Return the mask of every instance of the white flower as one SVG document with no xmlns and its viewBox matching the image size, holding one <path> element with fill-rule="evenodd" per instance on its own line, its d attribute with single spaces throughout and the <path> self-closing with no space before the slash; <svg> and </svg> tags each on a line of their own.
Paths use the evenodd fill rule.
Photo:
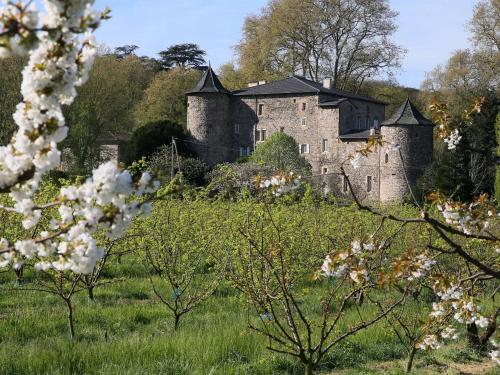
<svg viewBox="0 0 500 375">
<path fill-rule="evenodd" d="M 482 328 L 486 328 L 487 327 L 489 323 L 489 319 L 488 319 L 483 316 L 479 316 L 479 318 L 476 317 L 476 321 L 475 322 L 478 326 Z"/>
<path fill-rule="evenodd" d="M 429 335 L 423 338 L 425 339 L 422 342 L 418 343 L 416 347 L 423 350 L 432 349 L 439 349 L 442 345 L 438 340 L 437 336 L 435 335 Z"/>
<path fill-rule="evenodd" d="M 333 272 L 331 268 L 331 265 L 332 261 L 329 255 L 327 255 L 321 267 L 321 271 L 323 275 L 328 277 L 333 276 Z"/>
<path fill-rule="evenodd" d="M 459 144 L 462 137 L 459 133 L 458 129 L 455 129 L 450 133 L 448 137 L 444 139 L 444 142 L 447 143 L 449 151 L 450 150 L 454 150 L 458 144 Z"/>
<path fill-rule="evenodd" d="M 455 329 L 452 327 L 446 327 L 441 333 L 441 337 L 444 339 L 450 339 L 455 340 L 459 337 L 458 336 Z"/>
<path fill-rule="evenodd" d="M 359 152 L 356 152 L 354 156 L 355 157 L 352 157 L 350 162 L 354 169 L 356 169 L 360 167 L 362 162 L 367 158 Z"/>
</svg>

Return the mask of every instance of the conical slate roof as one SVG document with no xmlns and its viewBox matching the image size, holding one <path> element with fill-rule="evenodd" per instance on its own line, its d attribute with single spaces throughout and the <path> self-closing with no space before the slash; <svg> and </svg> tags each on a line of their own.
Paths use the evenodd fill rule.
<svg viewBox="0 0 500 375">
<path fill-rule="evenodd" d="M 431 126 L 434 124 L 429 120 L 423 116 L 408 98 L 402 106 L 396 111 L 392 117 L 382 122 L 380 126 L 401 125 L 416 125 Z"/>
<path fill-rule="evenodd" d="M 204 93 L 216 93 L 231 94 L 227 89 L 225 89 L 215 73 L 212 69 L 210 64 L 207 69 L 198 83 L 191 91 L 187 92 L 187 94 Z"/>
</svg>

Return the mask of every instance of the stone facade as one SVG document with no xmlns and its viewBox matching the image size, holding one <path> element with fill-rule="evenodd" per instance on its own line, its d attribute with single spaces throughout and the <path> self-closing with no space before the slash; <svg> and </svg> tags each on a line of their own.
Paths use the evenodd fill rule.
<svg viewBox="0 0 500 375">
<path fill-rule="evenodd" d="M 373 99 L 345 93 L 334 95 L 331 89 L 322 90 L 315 85 L 308 92 L 299 85 L 312 83 L 302 78 L 280 83 L 282 87 L 271 84 L 256 88 L 231 93 L 223 89 L 212 71 L 198 86 L 198 90 L 188 93 L 188 110 L 187 125 L 199 157 L 210 165 L 237 159 L 252 152 L 258 144 L 277 132 L 284 132 L 292 136 L 298 143 L 302 154 L 312 166 L 313 175 L 323 181 L 325 190 L 341 196 L 350 196 L 347 185 L 340 173 L 340 165 L 343 165 L 358 196 L 364 200 L 394 201 L 404 199 L 410 192 L 407 181 L 413 187 L 432 157 L 432 127 L 430 123 L 420 124 L 397 124 L 407 118 L 401 115 L 394 125 L 384 122 L 384 104 Z M 400 145 L 401 158 L 398 152 L 389 152 L 385 147 L 379 147 L 365 159 L 359 168 L 353 169 L 348 158 L 364 146 L 371 136 L 381 137 L 385 146 L 391 143 Z M 412 106 L 399 109 L 404 116 L 416 109 Z"/>
</svg>

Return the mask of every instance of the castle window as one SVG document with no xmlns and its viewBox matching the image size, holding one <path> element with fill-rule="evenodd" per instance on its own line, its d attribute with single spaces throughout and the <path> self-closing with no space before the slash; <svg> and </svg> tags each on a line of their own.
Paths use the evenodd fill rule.
<svg viewBox="0 0 500 375">
<path fill-rule="evenodd" d="M 342 189 L 344 193 L 347 193 L 349 189 L 348 180 L 344 175 L 343 180 L 343 187 Z"/>
<path fill-rule="evenodd" d="M 322 170 L 323 175 L 324 174 L 328 174 L 328 167 L 323 167 Z"/>
<path fill-rule="evenodd" d="M 264 104 L 259 104 L 258 107 L 258 115 L 261 116 L 263 114 Z"/>
<path fill-rule="evenodd" d="M 301 124 L 302 126 L 306 126 L 307 125 L 306 118 L 302 118 L 301 120 Z"/>
<path fill-rule="evenodd" d="M 322 141 L 321 148 L 322 152 L 327 152 L 328 148 L 328 139 L 322 139 Z"/>
<path fill-rule="evenodd" d="M 255 141 L 258 142 L 262 142 L 266 140 L 267 134 L 267 130 L 265 129 L 256 129 L 255 136 Z"/>
<path fill-rule="evenodd" d="M 388 163 L 389 159 L 389 156 L 387 152 L 385 155 L 385 163 Z"/>
<path fill-rule="evenodd" d="M 280 132 L 283 133 L 285 129 L 284 127 L 280 127 Z"/>
<path fill-rule="evenodd" d="M 372 190 L 372 176 L 367 176 L 367 192 L 371 192 Z"/>
<path fill-rule="evenodd" d="M 251 155 L 250 154 L 250 147 L 240 147 L 240 157 L 247 156 Z"/>
<path fill-rule="evenodd" d="M 293 99 L 293 103 L 296 103 L 296 99 Z"/>
<path fill-rule="evenodd" d="M 234 126 L 234 132 L 235 134 L 239 134 L 240 132 L 240 127 L 239 123 L 235 123 Z"/>
<path fill-rule="evenodd" d="M 301 154 L 308 154 L 309 152 L 309 144 L 300 144 L 299 149 Z"/>
<path fill-rule="evenodd" d="M 305 111 L 307 107 L 307 103 L 305 102 L 303 102 L 302 105 L 302 111 Z"/>
</svg>

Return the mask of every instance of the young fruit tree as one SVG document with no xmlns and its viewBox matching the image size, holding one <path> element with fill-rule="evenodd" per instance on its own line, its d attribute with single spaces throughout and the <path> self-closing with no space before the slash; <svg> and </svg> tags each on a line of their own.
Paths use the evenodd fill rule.
<svg viewBox="0 0 500 375">
<path fill-rule="evenodd" d="M 11 265 L 18 269 L 27 261 L 33 261 L 35 269 L 44 271 L 51 270 L 77 275 L 89 274 L 105 252 L 97 245 L 94 235 L 100 229 L 107 238 L 118 238 L 135 216 L 149 209 L 152 195 L 158 186 L 148 173 L 134 175 L 110 162 L 103 164 L 93 171 L 91 176 L 81 184 L 62 187 L 56 197 L 47 204 L 37 205 L 32 198 L 39 188 L 43 176 L 60 165 L 61 155 L 57 145 L 66 138 L 68 132 L 63 115 L 63 106 L 71 105 L 76 95 L 76 87 L 82 85 L 86 80 L 96 52 L 96 43 L 92 35 L 103 20 L 109 18 L 109 10 L 98 12 L 92 8 L 94 0 L 43 0 L 44 11 L 38 11 L 33 1 L 6 1 L 0 13 L 0 56 L 27 55 L 28 62 L 24 69 L 21 90 L 22 99 L 13 116 L 18 128 L 8 145 L 0 147 L 0 192 L 9 194 L 13 203 L 0 206 L 0 210 L 19 213 L 23 217 L 22 226 L 28 230 L 37 226 L 45 210 L 56 209 L 49 221 L 34 238 L 30 236 L 18 238 L 0 238 L 0 267 Z"/>
<path fill-rule="evenodd" d="M 497 321 L 500 311 L 495 299 L 499 289 L 500 272 L 499 267 L 500 240 L 499 227 L 500 214 L 495 204 L 487 195 L 483 194 L 468 202 L 458 201 L 437 191 L 428 193 L 424 202 L 419 202 L 411 192 L 415 206 L 421 211 L 417 217 L 405 217 L 396 215 L 360 200 L 350 182 L 345 170 L 341 167 L 341 172 L 348 184 L 353 199 L 358 209 L 371 213 L 383 223 L 388 222 L 400 223 L 402 225 L 415 224 L 419 225 L 418 232 L 429 233 L 429 239 L 425 249 L 420 250 L 428 253 L 434 258 L 439 258 L 439 267 L 431 267 L 427 279 L 427 287 L 431 289 L 437 301 L 433 303 L 428 320 L 421 328 L 425 334 L 414 347 L 425 350 L 440 348 L 444 339 L 455 337 L 453 322 L 465 325 L 467 340 L 472 349 L 485 353 L 489 350 L 489 355 L 495 363 L 500 363 L 500 352 L 497 340 Z M 445 142 L 450 153 L 455 151 L 462 138 L 460 131 L 454 124 L 445 103 L 434 101 L 430 107 L 433 117 L 433 121 L 437 126 L 436 135 Z M 377 147 L 385 143 L 383 139 L 373 137 L 364 148 L 359 150 L 348 158 L 355 169 L 365 157 Z M 480 98 L 468 109 L 463 112 L 463 122 L 470 125 L 473 116 L 481 112 L 484 99 Z M 389 149 L 395 152 L 399 151 L 398 145 L 389 145 Z M 418 336 L 410 332 L 408 338 L 413 339 Z M 400 162 L 406 168 L 405 162 L 399 153 Z M 417 252 L 409 258 L 415 261 Z"/>
</svg>

